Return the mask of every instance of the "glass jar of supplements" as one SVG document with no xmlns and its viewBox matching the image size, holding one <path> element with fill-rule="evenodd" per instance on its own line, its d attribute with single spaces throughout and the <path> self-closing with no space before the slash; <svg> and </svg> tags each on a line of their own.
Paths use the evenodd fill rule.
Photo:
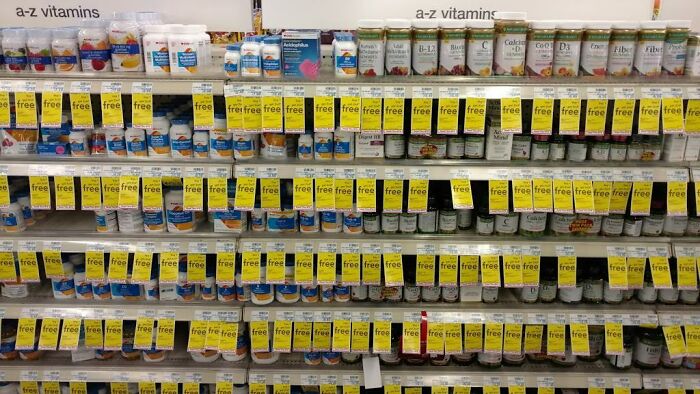
<svg viewBox="0 0 700 394">
<path fill-rule="evenodd" d="M 412 38 L 412 72 L 416 75 L 437 75 L 438 71 L 438 24 L 437 20 L 425 19 L 414 19 L 412 22 L 413 31 Z"/>
<path fill-rule="evenodd" d="M 357 37 L 358 45 L 358 73 L 363 76 L 371 77 L 384 75 L 385 47 L 384 41 L 385 37 L 384 25 L 384 21 L 380 19 L 363 19 L 358 21 Z"/>
<path fill-rule="evenodd" d="M 495 216 L 488 213 L 488 209 L 482 209 L 480 208 L 477 214 L 476 225 L 476 233 L 479 235 L 492 235 L 494 231 L 495 220 Z"/>
<path fill-rule="evenodd" d="M 552 73 L 554 46 L 554 40 L 556 23 L 549 21 L 530 21 L 527 36 L 526 72 L 528 76 L 543 77 L 551 77 Z"/>
<path fill-rule="evenodd" d="M 405 138 L 403 134 L 387 134 L 384 139 L 384 143 L 385 157 L 391 159 L 399 159 L 404 158 L 406 149 L 405 146 Z"/>
<path fill-rule="evenodd" d="M 586 76 L 605 76 L 607 72 L 607 68 L 609 49 L 609 43 L 611 32 L 611 23 L 607 22 L 586 22 L 582 41 L 580 67 L 580 74 Z"/>
<path fill-rule="evenodd" d="M 636 22 L 629 22 L 623 21 L 621 22 L 613 22 L 608 50 L 608 55 L 607 74 L 613 76 L 627 76 L 631 74 L 633 66 L 634 60 L 637 37 L 637 31 L 640 25 Z"/>
<path fill-rule="evenodd" d="M 551 138 L 551 141 L 549 147 L 549 161 L 560 161 L 566 159 L 566 143 L 563 136 L 556 135 Z"/>
<path fill-rule="evenodd" d="M 593 141 L 591 142 L 589 151 L 588 152 L 588 159 L 594 161 L 608 161 L 610 156 L 610 150 L 611 146 L 610 141 L 610 135 L 606 134 L 601 136 L 595 136 Z"/>
<path fill-rule="evenodd" d="M 633 73 L 636 75 L 653 77 L 661 74 L 664 44 L 666 33 L 666 21 L 642 21 L 640 25 L 637 42 L 637 49 L 635 53 Z"/>
<path fill-rule="evenodd" d="M 457 224 L 459 230 L 466 230 L 470 228 L 472 224 L 473 209 L 457 209 Z"/>
<path fill-rule="evenodd" d="M 513 136 L 511 151 L 511 160 L 529 160 L 531 153 L 531 136 L 528 134 L 517 134 Z"/>
<path fill-rule="evenodd" d="M 624 216 L 620 214 L 612 214 L 603 217 L 601 227 L 601 234 L 607 236 L 619 236 L 622 234 L 624 222 Z"/>
<path fill-rule="evenodd" d="M 659 365 L 664 339 L 660 328 L 647 328 L 639 327 L 635 338 L 633 359 L 636 366 L 646 369 L 655 368 Z"/>
<path fill-rule="evenodd" d="M 627 152 L 626 161 L 637 161 L 642 159 L 643 150 L 643 146 L 644 136 L 640 135 L 633 135 L 627 147 Z"/>
<path fill-rule="evenodd" d="M 466 64 L 466 71 L 468 75 L 491 76 L 493 64 L 494 40 L 494 21 L 489 19 L 485 20 L 470 20 L 466 20 L 467 33 Z"/>
<path fill-rule="evenodd" d="M 609 156 L 609 161 L 625 161 L 627 154 L 627 136 L 620 136 L 616 135 L 611 137 L 610 149 Z"/>
<path fill-rule="evenodd" d="M 447 158 L 454 159 L 459 159 L 464 156 L 465 148 L 465 140 L 464 136 L 460 135 L 455 135 L 447 137 Z"/>
<path fill-rule="evenodd" d="M 567 152 L 566 156 L 567 160 L 575 162 L 580 162 L 585 161 L 587 156 L 588 146 L 585 135 L 580 135 L 570 136 L 567 145 Z"/>
<path fill-rule="evenodd" d="M 548 160 L 549 156 L 550 146 L 549 140 L 549 136 L 545 135 L 534 135 L 532 138 L 530 156 L 530 160 L 535 160 L 539 161 L 544 160 Z"/>
<path fill-rule="evenodd" d="M 500 75 L 523 76 L 525 63 L 526 41 L 528 26 L 526 19 L 526 13 L 522 12 L 495 12 L 493 16 L 496 37 L 495 38 L 494 59 L 493 70 L 495 75 Z"/>
<path fill-rule="evenodd" d="M 469 159 L 481 159 L 484 157 L 485 145 L 485 135 L 466 135 L 465 138 L 465 144 L 464 149 L 465 157 Z"/>
<path fill-rule="evenodd" d="M 543 236 L 545 233 L 547 221 L 547 213 L 541 212 L 523 212 L 520 216 L 520 225 L 519 234 L 528 237 L 536 237 Z"/>
<path fill-rule="evenodd" d="M 494 224 L 494 230 L 497 235 L 513 235 L 517 233 L 519 225 L 519 221 L 520 215 L 518 212 L 512 212 L 512 211 L 506 214 L 499 214 L 495 215 Z"/>
<path fill-rule="evenodd" d="M 554 45 L 553 71 L 555 76 L 560 77 L 574 77 L 578 75 L 580 61 L 582 34 L 583 36 L 583 23 L 575 21 L 563 21 L 557 23 Z"/>
<path fill-rule="evenodd" d="M 438 232 L 441 234 L 455 234 L 457 231 L 457 211 L 453 207 L 453 202 L 451 198 L 444 198 L 441 205 L 438 217 Z"/>
<path fill-rule="evenodd" d="M 440 31 L 439 60 L 439 75 L 465 75 L 466 50 L 465 45 L 466 25 L 464 20 L 448 19 L 444 19 L 439 22 Z"/>
<path fill-rule="evenodd" d="M 385 21 L 386 27 L 385 60 L 385 73 L 388 75 L 398 75 L 405 76 L 410 75 L 411 69 L 411 58 L 412 38 L 411 21 L 404 19 L 388 19 Z"/>
<path fill-rule="evenodd" d="M 634 332 L 635 328 L 631 326 L 624 326 L 623 329 L 623 353 L 619 355 L 608 355 L 607 357 L 611 364 L 614 368 L 622 370 L 631 368 L 633 359 L 634 347 Z"/>
<path fill-rule="evenodd" d="M 381 215 L 381 229 L 382 233 L 387 234 L 393 234 L 398 233 L 399 229 L 399 213 L 392 213 L 382 212 Z"/>
<path fill-rule="evenodd" d="M 667 21 L 666 32 L 663 49 L 662 68 L 662 73 L 670 75 L 683 75 L 684 73 L 686 60 L 687 44 L 691 24 L 691 20 L 672 20 Z"/>
</svg>

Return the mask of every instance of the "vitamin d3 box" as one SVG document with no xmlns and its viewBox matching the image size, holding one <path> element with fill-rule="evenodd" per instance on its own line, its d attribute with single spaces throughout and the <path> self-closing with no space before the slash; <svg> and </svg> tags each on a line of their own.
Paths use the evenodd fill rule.
<svg viewBox="0 0 700 394">
<path fill-rule="evenodd" d="M 320 42 L 320 31 L 316 30 L 300 31 L 289 30 L 282 33 L 282 41 L 283 63 L 284 61 L 283 72 L 285 77 L 301 77 L 313 79 L 318 77 L 321 65 Z"/>
</svg>

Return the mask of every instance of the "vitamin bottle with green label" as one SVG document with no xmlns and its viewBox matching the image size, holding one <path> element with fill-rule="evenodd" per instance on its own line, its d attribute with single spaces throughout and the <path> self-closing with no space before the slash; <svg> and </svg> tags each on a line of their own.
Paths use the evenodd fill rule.
<svg viewBox="0 0 700 394">
<path fill-rule="evenodd" d="M 411 69 L 411 21 L 403 19 L 386 19 L 386 26 L 385 65 L 385 71 L 387 75 L 410 75 Z"/>
<path fill-rule="evenodd" d="M 468 29 L 467 36 L 467 50 L 466 61 L 467 69 L 467 75 L 490 76 L 492 72 L 494 52 L 494 20 L 469 20 L 465 23 Z"/>
<path fill-rule="evenodd" d="M 552 77 L 553 56 L 555 29 L 556 25 L 554 22 L 546 21 L 530 21 L 527 36 L 526 72 L 528 76 L 547 77 Z"/>
<path fill-rule="evenodd" d="M 526 36 L 528 25 L 526 21 L 526 13 L 522 12 L 494 12 L 494 23 L 496 36 L 495 40 L 494 59 L 493 69 L 495 75 L 524 76 L 526 42 Z"/>
<path fill-rule="evenodd" d="M 446 19 L 439 22 L 440 30 L 439 61 L 439 75 L 465 75 L 465 61 L 466 57 L 465 46 L 465 21 L 459 20 Z"/>
<path fill-rule="evenodd" d="M 413 73 L 417 75 L 437 75 L 438 71 L 438 22 L 435 20 L 414 19 L 412 22 L 413 29 L 412 56 L 412 65 Z"/>
<path fill-rule="evenodd" d="M 560 77 L 573 77 L 577 76 L 580 62 L 581 47 L 581 43 L 583 32 L 583 24 L 575 21 L 564 21 L 557 24 L 557 29 L 554 42 L 554 52 L 553 67 L 554 75 Z"/>
<path fill-rule="evenodd" d="M 384 38 L 385 34 L 384 29 L 384 21 L 380 19 L 364 19 L 359 21 L 357 33 L 358 43 L 358 71 L 360 75 L 370 77 L 384 75 L 384 63 L 385 55 Z"/>
<path fill-rule="evenodd" d="M 634 61 L 637 36 L 637 31 L 640 25 L 636 22 L 613 22 L 612 27 L 610 41 L 608 49 L 608 55 L 607 74 L 613 76 L 627 76 L 631 74 Z"/>
<path fill-rule="evenodd" d="M 611 32 L 611 24 L 607 22 L 590 22 L 585 25 L 581 50 L 580 74 L 587 76 L 606 76 L 609 48 L 609 43 Z"/>
<path fill-rule="evenodd" d="M 666 30 L 666 21 L 643 21 L 640 25 L 640 30 L 638 34 L 638 42 L 634 62 L 634 74 L 642 76 L 657 76 L 661 74 L 661 68 Z"/>
<path fill-rule="evenodd" d="M 683 75 L 685 68 L 687 45 L 691 20 L 672 20 L 667 22 L 667 29 L 664 44 L 662 64 L 662 73 L 670 75 Z"/>
</svg>

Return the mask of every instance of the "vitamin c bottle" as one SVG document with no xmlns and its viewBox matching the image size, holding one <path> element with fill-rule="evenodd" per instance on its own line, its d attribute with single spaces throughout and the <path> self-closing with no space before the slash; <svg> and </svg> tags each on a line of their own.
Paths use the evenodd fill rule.
<svg viewBox="0 0 700 394">
<path fill-rule="evenodd" d="M 386 19 L 386 25 L 387 29 L 386 34 L 385 63 L 385 70 L 387 75 L 410 75 L 411 65 L 411 21 L 403 19 Z"/>
<path fill-rule="evenodd" d="M 358 43 L 358 71 L 360 75 L 370 77 L 384 75 L 384 63 L 385 53 L 384 38 L 385 34 L 384 29 L 384 21 L 380 19 L 365 19 L 359 21 L 357 33 Z"/>
<path fill-rule="evenodd" d="M 667 22 L 667 29 L 664 44 L 662 66 L 662 73 L 672 75 L 683 75 L 685 68 L 687 45 L 691 20 L 673 20 Z"/>
<path fill-rule="evenodd" d="M 579 22 L 571 21 L 557 23 L 557 29 L 554 42 L 554 52 L 553 67 L 554 75 L 560 77 L 574 77 L 578 75 L 580 61 L 581 47 L 581 43 L 583 31 L 583 24 Z"/>
<path fill-rule="evenodd" d="M 546 21 L 532 21 L 529 25 L 527 36 L 526 72 L 528 76 L 547 77 L 552 77 L 553 56 L 555 29 L 555 23 Z"/>
<path fill-rule="evenodd" d="M 661 69 L 666 31 L 666 21 L 645 21 L 640 23 L 640 30 L 638 34 L 638 42 L 634 60 L 634 74 L 642 76 L 657 76 L 661 74 Z"/>
<path fill-rule="evenodd" d="M 634 61 L 637 36 L 637 31 L 640 25 L 635 22 L 614 22 L 612 25 L 611 35 L 608 50 L 608 55 L 607 74 L 613 76 L 627 76 L 631 74 Z"/>
<path fill-rule="evenodd" d="M 415 19 L 412 21 L 413 31 L 412 54 L 412 69 L 414 74 L 419 75 L 437 75 L 438 69 L 438 22 L 435 20 Z"/>
<path fill-rule="evenodd" d="M 611 32 L 611 24 L 604 22 L 591 22 L 586 23 L 581 50 L 580 74 L 587 76 L 605 76 L 607 72 L 607 68 L 609 48 L 609 43 Z"/>
<path fill-rule="evenodd" d="M 467 66 L 466 70 L 468 75 L 490 76 L 492 72 L 494 52 L 494 20 L 468 20 L 466 25 L 468 29 L 467 34 L 467 49 L 466 62 Z"/>
<path fill-rule="evenodd" d="M 495 12 L 494 15 L 496 40 L 495 41 L 495 49 L 493 69 L 495 75 L 502 75 L 523 76 L 524 72 L 527 26 L 526 13 L 522 12 Z"/>
<path fill-rule="evenodd" d="M 439 22 L 440 30 L 439 61 L 439 75 L 465 75 L 465 62 L 466 58 L 465 45 L 465 22 L 461 20 L 444 19 Z"/>
</svg>

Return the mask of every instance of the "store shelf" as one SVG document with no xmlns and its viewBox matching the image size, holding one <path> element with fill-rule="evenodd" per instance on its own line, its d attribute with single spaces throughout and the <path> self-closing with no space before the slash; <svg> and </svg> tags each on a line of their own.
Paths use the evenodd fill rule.
<svg viewBox="0 0 700 394">
<path fill-rule="evenodd" d="M 690 181 L 692 182 L 696 182 L 696 180 L 700 179 L 700 167 L 693 167 L 697 165 L 697 163 L 693 162 L 694 163 L 690 163 L 691 168 L 689 169 L 690 173 Z"/>
<path fill-rule="evenodd" d="M 198 253 L 215 253 L 217 249 L 217 242 L 235 242 L 232 234 L 222 233 L 214 233 L 212 224 L 199 225 L 196 231 L 192 233 L 99 233 L 95 231 L 95 221 L 93 212 L 79 211 L 51 212 L 48 217 L 40 220 L 33 226 L 29 227 L 26 231 L 17 233 L 0 233 L 0 242 L 5 249 L 19 250 L 19 242 L 35 241 L 37 251 L 41 251 L 49 243 L 60 242 L 61 252 L 78 253 L 83 253 L 87 250 L 93 250 L 99 245 L 107 252 L 114 249 L 128 250 L 132 252 L 142 249 L 154 248 L 156 252 L 163 251 L 174 251 L 172 243 L 179 243 L 179 251 L 186 254 L 196 248 Z"/>
<path fill-rule="evenodd" d="M 294 178 L 298 170 L 310 168 L 318 172 L 331 167 L 338 172 L 348 169 L 376 169 L 376 179 L 384 179 L 387 173 L 395 174 L 397 170 L 403 171 L 405 180 L 411 178 L 411 169 L 427 170 L 429 180 L 448 180 L 454 178 L 455 172 L 468 172 L 470 180 L 481 180 L 496 179 L 505 173 L 511 179 L 520 175 L 516 170 L 530 170 L 534 176 L 549 171 L 554 173 L 564 170 L 571 170 L 574 176 L 581 174 L 595 177 L 604 174 L 611 176 L 613 180 L 622 180 L 622 174 L 650 173 L 655 182 L 667 182 L 669 170 L 681 170 L 688 174 L 688 168 L 681 163 L 658 162 L 601 162 L 589 161 L 583 162 L 555 161 L 497 161 L 475 160 L 424 160 L 358 159 L 351 161 L 332 160 L 328 161 L 306 161 L 295 159 L 273 160 L 258 159 L 254 160 L 238 161 L 235 165 L 236 172 L 246 169 L 253 169 L 259 174 L 275 167 L 279 178 L 288 179 Z"/>
<path fill-rule="evenodd" d="M 224 303 L 213 301 L 194 301 L 190 302 L 172 301 L 152 301 L 98 300 L 55 299 L 47 287 L 39 289 L 32 289 L 31 297 L 14 299 L 4 298 L 0 308 L 0 318 L 7 318 L 16 319 L 22 317 L 34 317 L 38 318 L 51 317 L 94 319 L 117 318 L 125 320 L 134 320 L 145 314 L 171 317 L 178 321 L 191 321 L 201 319 L 203 314 L 211 316 L 226 316 L 226 319 L 236 320 L 236 316 L 240 319 L 243 309 L 241 302 Z"/>
<path fill-rule="evenodd" d="M 600 304 L 567 304 L 559 302 L 526 304 L 518 300 L 515 290 L 501 288 L 499 292 L 499 301 L 495 303 L 469 302 L 445 303 L 429 303 L 425 302 L 413 303 L 393 303 L 389 302 L 379 303 L 365 302 L 301 303 L 288 304 L 276 302 L 267 305 L 246 305 L 244 309 L 243 321 L 250 321 L 252 316 L 263 311 L 269 312 L 269 321 L 275 320 L 278 313 L 289 312 L 312 312 L 318 317 L 322 312 L 335 313 L 368 313 L 371 322 L 379 318 L 386 320 L 389 314 L 393 323 L 404 322 L 404 317 L 427 312 L 429 321 L 432 317 L 446 319 L 450 321 L 468 323 L 483 323 L 491 321 L 520 322 L 527 324 L 546 324 L 551 315 L 566 315 L 567 321 L 578 321 L 583 318 L 590 324 L 603 324 L 607 320 L 621 319 L 625 325 L 657 324 L 655 305 L 647 305 L 631 301 L 620 305 Z"/>
<path fill-rule="evenodd" d="M 47 352 L 41 361 L 3 361 L 0 376 L 4 373 L 3 381 L 37 380 L 35 381 L 50 380 L 65 382 L 72 381 L 103 382 L 142 382 L 146 381 L 161 382 L 186 382 L 215 383 L 224 376 L 232 378 L 234 383 L 241 384 L 246 382 L 247 361 L 243 362 L 230 362 L 220 359 L 212 363 L 196 363 L 187 352 L 181 351 L 168 354 L 167 359 L 161 362 L 125 361 L 118 354 L 112 360 L 92 360 L 73 363 L 69 352 Z"/>
<path fill-rule="evenodd" d="M 142 175 L 149 171 L 158 171 L 163 175 L 175 175 L 184 176 L 188 170 L 195 168 L 201 168 L 205 177 L 214 174 L 219 177 L 231 178 L 233 160 L 205 159 L 149 158 L 137 158 L 127 157 L 121 158 L 101 156 L 72 157 L 68 156 L 50 156 L 29 155 L 25 156 L 4 156 L 0 168 L 0 173 L 13 176 L 44 175 L 52 176 L 56 175 L 77 176 L 87 175 L 92 176 L 117 176 L 122 173 L 127 173 L 131 175 Z"/>
<path fill-rule="evenodd" d="M 446 366 L 431 366 L 427 364 L 422 366 L 381 366 L 380 373 L 384 384 L 399 384 L 403 386 L 461 385 L 474 386 L 483 386 L 485 379 L 500 378 L 500 387 L 507 387 L 510 379 L 521 377 L 526 387 L 538 387 L 538 377 L 549 377 L 554 379 L 554 388 L 589 388 L 589 378 L 604 378 L 606 387 L 613 387 L 613 378 L 629 378 L 630 388 L 642 388 L 641 370 L 633 369 L 623 371 L 614 369 L 603 359 L 592 363 L 578 361 L 575 367 L 567 368 L 557 368 L 548 363 L 527 363 L 521 366 L 506 366 L 496 369 L 483 368 L 477 365 L 463 366 L 452 365 Z M 291 385 L 309 384 L 310 380 L 322 381 L 335 380 L 339 386 L 350 377 L 358 377 L 361 384 L 365 384 L 361 363 L 348 365 L 344 364 L 333 366 L 310 366 L 305 364 L 300 354 L 281 355 L 279 362 L 268 365 L 250 364 L 249 382 L 260 381 L 270 385 L 288 378 Z"/>
<path fill-rule="evenodd" d="M 643 385 L 645 389 L 663 389 L 677 387 L 680 383 L 687 390 L 700 389 L 700 376 L 697 371 L 687 369 L 683 368 L 679 369 L 667 369 L 660 369 L 643 372 Z"/>
<path fill-rule="evenodd" d="M 91 93 L 100 94 L 102 82 L 122 82 L 122 94 L 131 94 L 132 82 L 147 82 L 152 84 L 154 95 L 187 95 L 192 94 L 192 83 L 211 83 L 213 95 L 223 95 L 223 89 L 225 78 L 223 71 L 219 72 L 197 74 L 196 77 L 171 75 L 159 76 L 147 75 L 143 72 L 120 72 L 90 73 L 86 72 L 76 73 L 57 73 L 53 72 L 37 73 L 5 73 L 0 76 L 0 80 L 8 80 L 14 83 L 21 81 L 36 81 L 36 92 L 42 92 L 45 82 L 61 81 L 65 83 L 65 93 L 69 92 L 71 82 L 91 82 Z"/>
<path fill-rule="evenodd" d="M 664 305 L 662 304 L 657 306 L 657 312 L 659 319 L 660 325 L 667 325 L 678 324 L 683 325 L 685 324 L 696 325 L 700 324 L 700 310 L 696 306 L 692 306 L 680 304 L 674 305 Z"/>
<path fill-rule="evenodd" d="M 401 253 L 405 255 L 416 255 L 423 245 L 433 245 L 438 255 L 443 250 L 456 249 L 460 255 L 479 254 L 500 254 L 499 250 L 504 247 L 540 246 L 541 256 L 558 256 L 557 247 L 573 246 L 576 257 L 607 258 L 607 246 L 617 245 L 631 248 L 638 247 L 666 247 L 670 250 L 669 238 L 660 237 L 644 237 L 566 236 L 546 236 L 538 238 L 531 238 L 520 236 L 477 236 L 471 230 L 454 234 L 362 234 L 354 235 L 327 233 L 304 234 L 300 233 L 257 233 L 249 232 L 241 234 L 239 241 L 239 250 L 245 250 L 249 243 L 261 243 L 264 250 L 271 243 L 284 244 L 285 253 L 294 253 L 296 244 L 312 244 L 314 251 L 318 250 L 320 244 L 336 243 L 339 248 L 343 244 L 357 244 L 361 247 L 375 245 L 380 248 L 385 245 L 397 245 L 401 247 Z"/>
</svg>

